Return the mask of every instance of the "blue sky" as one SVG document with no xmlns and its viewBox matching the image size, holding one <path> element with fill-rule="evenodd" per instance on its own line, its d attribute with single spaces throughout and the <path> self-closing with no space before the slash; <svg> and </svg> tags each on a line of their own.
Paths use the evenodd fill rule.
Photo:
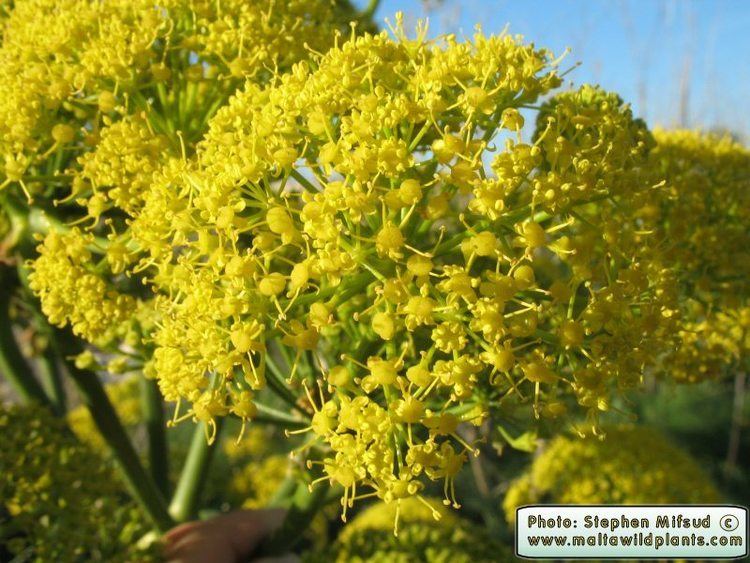
<svg viewBox="0 0 750 563">
<path fill-rule="evenodd" d="M 583 64 L 566 77 L 577 83 L 591 82 L 616 91 L 633 105 L 634 110 L 653 125 L 672 126 L 681 124 L 706 128 L 720 127 L 750 138 L 750 0 L 442 0 L 382 0 L 376 15 L 379 22 L 401 10 L 410 24 L 421 18 L 429 17 L 432 34 L 451 32 L 470 36 L 476 23 L 480 23 L 486 33 L 500 33 L 507 24 L 510 33 L 523 35 L 527 40 L 561 53 L 567 46 L 573 50 L 566 60 Z"/>
</svg>

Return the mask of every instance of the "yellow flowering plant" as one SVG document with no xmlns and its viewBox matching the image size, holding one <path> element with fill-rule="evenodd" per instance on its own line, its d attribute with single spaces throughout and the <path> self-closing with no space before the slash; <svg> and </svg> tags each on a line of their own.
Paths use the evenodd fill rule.
<svg viewBox="0 0 750 563">
<path fill-rule="evenodd" d="M 346 0 L 305 2 L 110 2 L 25 0 L 3 4 L 0 25 L 0 81 L 3 91 L 0 113 L 0 284 L 0 369 L 22 399 L 47 404 L 61 415 L 67 409 L 61 371 L 67 371 L 89 407 L 97 427 L 113 450 L 129 486 L 160 530 L 175 525 L 165 506 L 167 462 L 161 395 L 152 380 L 143 385 L 143 407 L 149 433 L 151 477 L 141 465 L 123 427 L 94 373 L 103 369 L 117 375 L 138 368 L 141 355 L 148 352 L 148 344 L 135 355 L 131 348 L 142 344 L 141 335 L 154 319 L 149 306 L 140 304 L 138 284 L 129 283 L 128 291 L 114 292 L 112 275 L 121 283 L 127 251 L 112 239 L 136 213 L 150 179 L 169 155 L 193 152 L 195 144 L 204 134 L 207 120 L 245 80 L 265 82 L 313 50 L 326 50 L 351 21 L 368 30 L 374 6 L 359 14 Z M 82 228 L 81 244 L 69 256 L 88 261 L 70 269 L 71 262 L 63 258 L 64 282 L 47 301 L 49 317 L 57 324 L 69 313 L 76 317 L 77 335 L 85 334 L 104 356 L 96 356 L 65 332 L 51 329 L 30 290 L 28 260 L 36 256 L 34 236 L 60 232 L 63 246 L 77 224 Z M 192 515 L 200 479 L 185 470 L 182 500 L 172 512 L 180 519 Z M 97 267 L 89 240 L 98 252 L 106 247 L 112 267 Z M 200 468 L 210 456 L 196 445 L 191 467 Z M 90 311 L 80 317 L 64 304 L 69 299 Z M 41 382 L 31 375 L 28 356 L 33 357 Z M 30 336 L 19 349 L 19 331 Z M 88 216 L 102 218 L 92 229 Z M 118 330 L 111 321 L 124 322 Z"/>
<path fill-rule="evenodd" d="M 428 498 L 424 504 L 412 498 L 404 501 L 400 513 L 401 525 L 397 537 L 392 531 L 395 509 L 394 505 L 379 502 L 360 513 L 343 529 L 334 543 L 324 549 L 307 553 L 303 558 L 306 563 L 325 562 L 384 562 L 405 563 L 413 561 L 453 561 L 465 563 L 514 560 L 510 550 L 464 519 L 454 516 L 438 499 Z M 440 521 L 435 520 L 433 510 L 441 515 Z"/>
<path fill-rule="evenodd" d="M 668 191 L 666 196 L 649 200 L 640 211 L 664 249 L 664 258 L 679 275 L 682 294 L 683 323 L 680 328 L 678 347 L 663 359 L 666 372 L 679 381 L 700 381 L 747 369 L 747 359 L 750 348 L 750 295 L 748 283 L 750 279 L 750 193 L 747 188 L 750 181 L 750 150 L 728 136 L 684 130 L 666 131 L 658 130 L 655 135 L 657 144 L 650 156 L 654 172 L 666 178 Z"/>
<path fill-rule="evenodd" d="M 307 54 L 307 49 L 326 49 L 332 31 L 355 13 L 344 5 L 326 1 L 277 3 L 265 1 L 251 3 L 174 0 L 156 3 L 145 1 L 86 2 L 79 0 L 24 0 L 14 3 L 3 23 L 0 80 L 4 93 L 0 119 L 3 187 L 18 184 L 32 197 L 45 197 L 55 185 L 66 181 L 65 164 L 108 138 L 109 148 L 127 149 L 117 153 L 123 162 L 106 162 L 107 142 L 98 157 L 87 157 L 73 197 L 94 192 L 93 209 L 107 207 L 112 199 L 121 206 L 138 197 L 138 178 L 133 186 L 121 174 L 137 173 L 142 183 L 148 171 L 133 167 L 150 158 L 157 159 L 162 135 L 174 144 L 179 131 L 188 142 L 201 134 L 205 121 L 245 79 L 264 80 L 278 68 L 286 68 Z M 124 113 L 132 117 L 102 138 L 105 128 L 121 119 Z M 117 147 L 118 138 L 125 146 Z M 137 117 L 145 112 L 147 119 Z"/>
<path fill-rule="evenodd" d="M 111 464 L 104 463 L 91 448 L 76 441 L 68 431 L 63 421 L 44 408 L 36 406 L 1 406 L 0 411 L 0 428 L 4 441 L 0 456 L 0 544 L 4 558 L 39 562 L 56 561 L 157 561 L 156 552 L 137 543 L 149 529 L 149 524 L 143 514 L 127 495 Z"/>
<path fill-rule="evenodd" d="M 511 483 L 502 502 L 508 522 L 515 522 L 516 507 L 545 502 L 556 504 L 637 504 L 713 503 L 721 501 L 721 495 L 695 459 L 672 443 L 652 427 L 620 425 L 606 428 L 606 438 L 590 437 L 583 439 L 562 435 L 555 438 L 542 449 L 525 472 Z"/>
<path fill-rule="evenodd" d="M 669 331 L 672 308 L 668 273 L 641 259 L 649 253 L 628 206 L 654 187 L 644 169 L 651 136 L 617 97 L 587 86 L 540 109 L 541 131 L 528 144 L 520 137 L 521 110 L 560 83 L 550 55 L 509 37 L 486 37 L 479 32 L 471 43 L 426 41 L 424 28 L 412 40 L 397 26 L 393 39 L 386 34 L 357 36 L 308 63 L 301 63 L 268 88 L 249 85 L 214 116 L 193 160 L 175 160 L 171 175 L 132 223 L 128 243 L 144 255 L 135 265 L 158 292 L 154 305 L 161 320 L 153 333 L 154 353 L 146 365 L 168 400 L 189 403 L 185 416 L 210 423 L 228 413 L 251 419 L 257 407 L 256 394 L 268 386 L 310 415 L 309 465 L 323 470 L 321 478 L 344 487 L 344 511 L 364 485 L 388 503 L 419 494 L 426 479 L 444 482 L 447 502 L 458 504 L 451 491 L 454 477 L 475 449 L 456 432 L 462 421 L 478 424 L 506 401 L 528 401 L 537 416 L 559 416 L 566 408 L 558 397 L 571 391 L 594 418 L 607 407 L 612 389 L 635 385 L 647 359 Z M 510 133 L 501 152 L 490 142 L 502 129 Z M 587 169 L 572 185 L 576 165 Z M 581 164 L 579 154 L 591 154 L 590 164 Z M 608 238 L 596 239 L 605 222 Z M 487 154 L 498 152 L 489 166 Z"/>
<path fill-rule="evenodd" d="M 510 412 L 524 412 L 530 429 L 544 421 L 572 420 L 598 433 L 599 420 L 648 374 L 672 365 L 691 326 L 716 318 L 712 307 L 692 318 L 686 296 L 704 304 L 703 291 L 728 315 L 735 282 L 724 279 L 732 258 L 704 246 L 703 237 L 727 237 L 718 208 L 707 207 L 706 232 L 680 232 L 680 217 L 716 184 L 734 198 L 731 243 L 742 238 L 744 149 L 729 143 L 700 149 L 711 172 L 693 174 L 680 134 L 653 133 L 616 94 L 588 85 L 562 92 L 562 58 L 512 35 L 429 38 L 425 24 L 408 34 L 399 15 L 389 31 L 375 32 L 369 20 L 376 4 L 359 14 L 347 2 L 227 2 L 172 0 L 161 2 L 15 1 L 2 22 L 0 85 L 9 93 L 0 106 L 0 227 L 3 254 L 14 267 L 3 267 L 0 364 L 22 396 L 65 410 L 52 368 L 64 363 L 137 498 L 160 531 L 194 515 L 217 436 L 226 417 L 241 420 L 240 442 L 247 424 L 268 423 L 287 429 L 293 456 L 307 471 L 297 490 L 288 481 L 271 501 L 294 508 L 279 536 L 288 548 L 333 486 L 344 519 L 356 500 L 376 497 L 395 511 L 418 502 L 438 518 L 442 515 L 424 496 L 442 487 L 444 505 L 459 508 L 455 478 Z M 142 406 L 149 430 L 149 469 L 140 461 L 95 372 L 142 374 Z M 163 400 L 174 409 L 170 426 L 190 419 L 198 425 L 174 492 L 169 483 Z M 40 353 L 51 352 L 50 377 L 41 384 L 26 375 L 10 318 L 41 336 Z M 706 258 L 714 261 L 706 282 L 694 269 Z M 696 200 L 682 201 L 679 190 L 693 190 Z M 723 172 L 726 157 L 738 175 Z M 707 342 L 722 338 L 709 326 Z"/>
</svg>

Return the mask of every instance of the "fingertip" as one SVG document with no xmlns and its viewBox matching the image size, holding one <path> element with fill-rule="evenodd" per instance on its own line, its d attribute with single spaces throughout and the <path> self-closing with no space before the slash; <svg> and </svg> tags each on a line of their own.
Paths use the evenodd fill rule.
<svg viewBox="0 0 750 563">
<path fill-rule="evenodd" d="M 242 510 L 225 516 L 226 520 L 222 523 L 230 526 L 233 530 L 231 537 L 232 544 L 235 551 L 240 557 L 246 557 L 254 550 L 264 537 L 272 533 L 282 525 L 287 512 L 283 509 L 265 509 L 261 510 Z"/>
<path fill-rule="evenodd" d="M 195 521 L 191 521 L 179 525 L 171 529 L 164 534 L 163 533 L 162 540 L 166 543 L 171 543 L 175 542 L 188 533 L 192 531 L 202 523 Z"/>
<path fill-rule="evenodd" d="M 236 519 L 239 524 L 251 526 L 256 529 L 260 528 L 266 533 L 270 533 L 282 526 L 288 510 L 280 508 L 270 508 L 272 509 L 249 510 L 243 510 L 231 515 Z"/>
<path fill-rule="evenodd" d="M 288 511 L 286 509 L 278 508 L 271 509 L 262 510 L 264 519 L 266 523 L 266 528 L 270 533 L 281 527 L 286 517 Z"/>
</svg>

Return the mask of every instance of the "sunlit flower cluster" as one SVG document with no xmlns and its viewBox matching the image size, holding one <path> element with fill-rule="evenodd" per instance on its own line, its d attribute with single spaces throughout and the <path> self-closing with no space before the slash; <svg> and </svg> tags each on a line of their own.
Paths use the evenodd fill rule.
<svg viewBox="0 0 750 563">
<path fill-rule="evenodd" d="M 709 379 L 716 379 L 746 368 L 750 351 L 750 306 L 746 305 L 739 308 L 716 308 L 692 301 L 687 308 L 686 319 L 680 330 L 677 348 L 664 359 L 664 369 L 669 376 L 681 382 L 699 382 Z"/>
<path fill-rule="evenodd" d="M 0 186 L 16 185 L 34 197 L 51 197 L 49 180 L 102 139 L 104 129 L 124 114 L 147 113 L 151 129 L 168 136 L 174 147 L 178 147 L 178 131 L 188 143 L 201 135 L 207 119 L 245 79 L 264 80 L 308 55 L 308 49 L 325 50 L 333 40 L 334 30 L 345 28 L 349 13 L 332 0 L 275 2 L 268 0 L 254 2 L 197 0 L 119 0 L 90 2 L 86 0 L 18 0 L 2 22 L 2 46 L 0 50 L 0 88 L 4 92 L 0 106 Z M 132 185 L 109 185 L 125 197 Z M 119 178 L 99 169 L 98 182 Z M 108 137 L 125 134 L 122 127 Z M 136 132 L 130 143 L 137 143 L 140 135 Z M 111 140 L 105 152 L 116 146 Z M 95 182 L 94 189 L 108 187 Z M 136 147 L 141 154 L 148 148 Z"/>
<path fill-rule="evenodd" d="M 329 550 L 309 557 L 327 561 L 496 560 L 506 552 L 449 510 L 461 506 L 454 482 L 479 450 L 508 422 L 520 432 L 514 445 L 526 450 L 547 429 L 573 425 L 586 439 L 555 438 L 541 450 L 527 473 L 512 485 L 503 504 L 510 520 L 518 504 L 554 501 L 561 503 L 707 502 L 719 495 L 692 459 L 650 430 L 628 427 L 600 428 L 602 413 L 622 410 L 628 392 L 653 375 L 683 382 L 703 381 L 745 367 L 750 346 L 750 151 L 727 136 L 684 131 L 651 132 L 619 96 L 592 85 L 564 88 L 565 58 L 511 35 L 431 38 L 425 23 L 405 32 L 401 14 L 380 34 L 347 0 L 17 0 L 0 6 L 0 262 L 26 299 L 13 302 L 15 333 L 40 353 L 53 334 L 36 310 L 35 296 L 48 323 L 72 332 L 85 346 L 74 358 L 52 346 L 82 370 L 108 372 L 106 391 L 138 454 L 145 458 L 145 396 L 157 386 L 173 414 L 168 426 L 194 421 L 212 445 L 226 416 L 234 418 L 217 463 L 225 465 L 203 484 L 204 498 L 254 508 L 267 505 L 283 480 L 303 479 L 312 491 L 326 482 L 342 493 L 341 517 L 358 510 L 355 501 L 372 498 L 378 504 L 358 514 Z M 113 560 L 142 557 L 133 551 L 146 526 L 131 504 L 125 503 L 92 418 L 81 406 L 66 415 L 72 434 L 44 411 L 0 408 L 0 498 L 13 526 L 10 550 L 44 560 Z M 186 454 L 178 428 L 163 455 L 173 473 Z M 318 547 L 328 538 L 326 517 L 319 513 L 307 537 Z M 288 441 L 271 444 L 285 427 Z"/>
<path fill-rule="evenodd" d="M 750 221 L 750 193 L 746 187 L 750 177 L 750 150 L 728 136 L 686 130 L 664 131 L 658 129 L 655 133 L 657 144 L 651 155 L 652 167 L 667 181 L 668 195 L 651 201 L 641 212 L 651 220 L 661 240 L 669 243 L 669 258 L 679 269 L 687 282 L 693 285 L 691 294 L 706 302 L 719 301 L 718 306 L 732 306 L 747 298 L 750 281 L 750 233 L 747 226 Z"/>
<path fill-rule="evenodd" d="M 30 287 L 39 294 L 42 302 L 42 310 L 53 324 L 70 323 L 74 333 L 93 343 L 99 344 L 111 341 L 117 334 L 119 328 L 130 319 L 136 308 L 136 300 L 129 295 L 118 292 L 98 273 L 89 247 L 93 242 L 93 235 L 84 234 L 76 229 L 64 236 L 54 231 L 49 234 L 40 248 L 40 257 L 35 263 L 34 271 L 30 277 Z"/>
<path fill-rule="evenodd" d="M 559 436 L 550 442 L 534 460 L 527 472 L 511 484 L 503 503 L 508 522 L 515 522 L 515 509 L 522 505 L 541 503 L 564 504 L 646 504 L 703 503 L 720 502 L 720 496 L 708 476 L 690 455 L 673 445 L 655 430 L 647 427 L 619 426 L 606 428 L 606 438 L 590 437 L 584 439 Z"/>
<path fill-rule="evenodd" d="M 446 503 L 458 506 L 452 483 L 467 459 L 479 450 L 461 436 L 460 424 L 478 424 L 509 404 L 526 404 L 535 417 L 560 417 L 577 402 L 594 425 L 618 392 L 638 385 L 643 373 L 671 341 L 677 318 L 677 286 L 637 212 L 662 186 L 648 167 L 652 135 L 617 96 L 588 86 L 539 102 L 562 83 L 552 54 L 508 35 L 489 37 L 479 32 L 467 43 L 450 36 L 431 42 L 421 26 L 413 39 L 397 24 L 392 34 L 356 35 L 274 77 L 265 85 L 251 81 L 211 118 L 196 150 L 168 150 L 150 115 L 133 115 L 105 127 L 95 150 L 79 158 L 70 198 L 85 209 L 85 230 L 50 234 L 40 247 L 31 283 L 52 323 L 67 324 L 88 341 L 113 347 L 124 337 L 141 355 L 147 377 L 155 377 L 166 399 L 177 403 L 174 421 L 190 418 L 215 426 L 215 418 L 231 414 L 245 421 L 256 416 L 258 394 L 271 390 L 309 419 L 307 446 L 310 468 L 344 489 L 343 512 L 359 497 L 374 495 L 390 503 L 420 494 L 429 480 L 444 484 Z M 536 131 L 526 140 L 522 134 L 525 116 L 537 113 Z"/>
</svg>

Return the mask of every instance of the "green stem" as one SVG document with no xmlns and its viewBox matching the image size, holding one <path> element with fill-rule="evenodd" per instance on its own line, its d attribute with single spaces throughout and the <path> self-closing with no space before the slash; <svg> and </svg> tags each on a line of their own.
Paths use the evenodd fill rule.
<svg viewBox="0 0 750 563">
<path fill-rule="evenodd" d="M 304 417 L 309 420 L 310 415 L 298 405 L 296 399 L 287 386 L 281 370 L 272 358 L 269 351 L 265 357 L 268 377 L 267 380 L 270 390 L 276 395 Z M 281 353 L 283 351 L 283 347 L 279 343 L 278 348 Z"/>
<path fill-rule="evenodd" d="M 165 431 L 166 424 L 164 418 L 163 398 L 156 381 L 145 377 L 140 379 L 141 395 L 141 403 L 148 436 L 148 452 L 150 472 L 157 486 L 166 499 L 169 495 L 168 460 L 168 446 Z"/>
<path fill-rule="evenodd" d="M 296 180 L 308 191 L 314 194 L 321 191 L 315 186 L 305 177 L 295 169 L 290 170 L 290 175 Z"/>
<path fill-rule="evenodd" d="M 42 385 L 53 406 L 54 412 L 59 416 L 63 416 L 67 410 L 67 400 L 63 383 L 61 370 L 55 354 L 49 345 L 38 360 L 37 364 L 42 381 Z"/>
<path fill-rule="evenodd" d="M 303 427 L 308 425 L 310 421 L 301 420 L 285 412 L 266 405 L 255 400 L 255 405 L 259 414 L 259 415 L 252 420 L 274 423 L 283 426 L 290 427 Z"/>
<path fill-rule="evenodd" d="M 306 483 L 290 477 L 284 482 L 271 502 L 271 507 L 287 508 L 287 514 L 281 527 L 268 537 L 259 547 L 253 558 L 276 557 L 289 552 L 300 540 L 318 511 L 324 506 L 329 488 L 327 485 L 320 484 L 311 491 Z"/>
<path fill-rule="evenodd" d="M 56 415 L 63 416 L 67 410 L 67 398 L 65 395 L 65 388 L 62 381 L 62 375 L 57 359 L 52 351 L 49 349 L 45 350 L 37 363 L 42 382 L 42 387 L 52 403 L 52 407 Z"/>
<path fill-rule="evenodd" d="M 16 270 L 21 289 L 19 295 L 29 309 L 31 316 L 32 324 L 39 335 L 46 337 L 47 345 L 36 363 L 41 380 L 43 389 L 50 402 L 53 412 L 59 416 L 64 416 L 67 410 L 67 400 L 63 382 L 63 376 L 61 368 L 61 364 L 55 349 L 50 340 L 53 336 L 51 328 L 46 319 L 39 309 L 38 301 L 34 298 L 28 286 L 28 270 L 20 263 Z"/>
<path fill-rule="evenodd" d="M 30 368 L 26 363 L 18 348 L 17 343 L 12 333 L 11 325 L 4 319 L 0 318 L 0 372 L 24 402 L 36 402 L 52 409 L 52 406 L 42 387 L 32 374 Z"/>
<path fill-rule="evenodd" d="M 377 10 L 381 0 L 370 0 L 367 6 L 363 12 L 361 12 L 361 17 L 364 19 L 371 19 L 374 14 Z"/>
<path fill-rule="evenodd" d="M 10 276 L 0 270 L 0 371 L 24 402 L 36 402 L 52 409 L 51 403 L 43 388 L 33 375 L 30 367 L 27 363 L 19 349 L 18 343 L 13 333 L 9 311 L 12 288 Z"/>
<path fill-rule="evenodd" d="M 175 492 L 169 507 L 169 512 L 173 518 L 179 522 L 183 522 L 195 517 L 202 489 L 205 482 L 212 457 L 215 450 L 222 424 L 222 419 L 217 419 L 215 423 L 217 425 L 215 438 L 211 444 L 208 443 L 208 428 L 206 423 L 201 422 L 195 428 L 187 456 L 185 460 Z"/>
<path fill-rule="evenodd" d="M 72 360 L 66 359 L 65 363 L 69 374 L 76 386 L 83 403 L 87 406 L 98 430 L 109 446 L 124 479 L 134 497 L 160 532 L 165 532 L 176 524 L 167 511 L 164 498 L 151 477 L 144 468 L 97 375 L 90 371 L 79 369 Z M 79 344 L 66 334 L 56 331 L 59 336 L 56 340 L 69 353 L 79 348 Z"/>
</svg>

